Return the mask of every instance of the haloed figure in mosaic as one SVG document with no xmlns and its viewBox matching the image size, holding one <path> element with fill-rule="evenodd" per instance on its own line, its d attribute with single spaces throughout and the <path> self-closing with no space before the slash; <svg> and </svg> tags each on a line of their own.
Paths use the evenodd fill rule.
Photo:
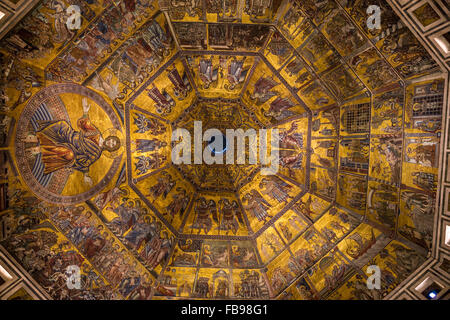
<svg viewBox="0 0 450 320">
<path fill-rule="evenodd" d="M 89 175 L 89 167 L 100 158 L 104 151 L 112 153 L 120 148 L 121 144 L 119 137 L 112 135 L 104 138 L 97 127 L 92 124 L 88 115 L 90 107 L 86 98 L 82 98 L 83 110 L 83 116 L 77 122 L 79 131 L 73 130 L 72 125 L 65 120 L 47 121 L 41 121 L 35 136 L 31 134 L 26 138 L 26 142 L 38 142 L 38 146 L 33 148 L 31 151 L 33 155 L 41 154 L 44 167 L 44 174 L 48 174 L 65 168 L 79 171 L 84 174 L 84 182 L 92 186 L 92 180 Z"/>
</svg>

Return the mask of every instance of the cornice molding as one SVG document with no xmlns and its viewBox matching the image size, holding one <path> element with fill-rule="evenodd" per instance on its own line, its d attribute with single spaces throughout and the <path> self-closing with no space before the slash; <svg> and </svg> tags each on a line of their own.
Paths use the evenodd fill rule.
<svg viewBox="0 0 450 320">
<path fill-rule="evenodd" d="M 23 17 L 35 7 L 39 2 L 39 0 L 25 0 L 19 1 L 19 3 L 15 6 L 7 0 L 0 0 L 0 10 L 5 13 L 5 17 L 0 20 L 0 40 L 17 24 L 21 21 Z"/>
</svg>

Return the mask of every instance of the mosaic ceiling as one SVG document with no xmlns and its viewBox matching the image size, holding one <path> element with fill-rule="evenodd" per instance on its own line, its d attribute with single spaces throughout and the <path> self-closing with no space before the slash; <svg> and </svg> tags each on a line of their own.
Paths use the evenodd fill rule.
<svg viewBox="0 0 450 320">
<path fill-rule="evenodd" d="M 1 40 L 1 143 L 2 173 L 0 218 L 5 228 L 0 243 L 54 299 L 382 299 L 425 261 L 432 240 L 444 87 L 444 79 L 437 64 L 384 0 L 375 0 L 235 1 L 67 0 L 44 0 Z M 259 164 L 205 165 L 171 163 L 172 133 L 178 127 L 193 131 L 195 121 L 202 121 L 203 129 L 280 129 L 280 167 L 277 175 L 261 176 Z M 67 289 L 65 269 L 72 264 L 81 267 L 82 289 Z M 381 29 L 368 29 L 366 8 L 374 3 L 382 9 Z M 68 30 L 66 8 L 70 5 L 80 6 L 82 19 L 80 29 Z M 369 265 L 381 267 L 381 291 L 366 289 Z"/>
</svg>

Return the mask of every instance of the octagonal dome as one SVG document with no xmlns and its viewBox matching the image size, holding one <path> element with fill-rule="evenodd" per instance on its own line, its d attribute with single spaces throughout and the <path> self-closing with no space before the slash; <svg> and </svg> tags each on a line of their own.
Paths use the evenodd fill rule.
<svg viewBox="0 0 450 320">
<path fill-rule="evenodd" d="M 439 175 L 443 117 L 448 86 L 444 68 L 391 8 L 392 1 L 374 1 L 382 12 L 381 29 L 368 29 L 367 1 L 326 0 L 321 2 L 288 0 L 260 1 L 128 1 L 76 3 L 82 7 L 80 29 L 65 29 L 54 1 L 42 1 L 0 41 L 3 144 L 0 149 L 5 170 L 0 220 L 6 231 L 0 235 L 1 249 L 33 276 L 43 297 L 58 299 L 273 299 L 383 299 L 424 263 L 433 246 L 435 204 L 440 184 Z M 226 136 L 226 129 L 279 132 L 278 146 L 269 148 L 280 158 L 275 175 L 262 174 L 265 163 L 172 163 L 172 152 L 179 141 L 172 138 L 178 127 L 189 131 L 193 161 L 195 121 L 202 124 L 201 135 L 208 129 L 220 129 L 227 147 L 220 150 L 207 147 L 212 140 L 201 141 L 201 152 L 237 156 L 236 142 Z M 83 275 L 95 275 L 100 281 L 83 284 L 82 292 L 63 288 L 50 276 L 59 272 L 53 264 L 45 271 L 33 266 L 48 263 L 48 259 L 58 260 L 62 267 L 78 265 Z M 375 264 L 383 271 L 380 291 L 361 290 L 370 274 L 368 267 Z M 123 285 L 127 279 L 138 279 L 139 286 L 131 288 Z M 61 0 L 58 5 L 65 9 L 69 4 Z M 44 249 L 44 257 L 35 253 Z M 246 159 L 251 146 L 246 145 Z"/>
</svg>

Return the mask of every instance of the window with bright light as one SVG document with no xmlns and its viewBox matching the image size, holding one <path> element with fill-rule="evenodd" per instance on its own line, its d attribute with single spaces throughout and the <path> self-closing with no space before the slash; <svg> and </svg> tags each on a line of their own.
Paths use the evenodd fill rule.
<svg viewBox="0 0 450 320">
<path fill-rule="evenodd" d="M 5 278 L 8 280 L 11 280 L 12 278 L 12 277 L 0 264 L 0 277 Z"/>
<path fill-rule="evenodd" d="M 446 225 L 445 232 L 445 244 L 448 246 L 450 246 L 450 225 Z"/>
</svg>

